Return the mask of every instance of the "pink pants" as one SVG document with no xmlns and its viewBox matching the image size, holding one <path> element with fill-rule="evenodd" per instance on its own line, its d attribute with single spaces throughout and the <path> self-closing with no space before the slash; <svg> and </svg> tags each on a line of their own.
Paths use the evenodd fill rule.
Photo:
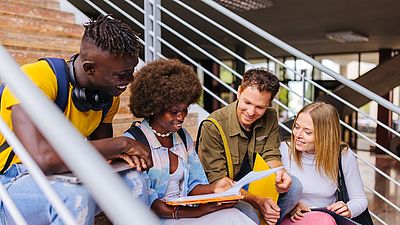
<svg viewBox="0 0 400 225">
<path fill-rule="evenodd" d="M 326 213 L 317 211 L 311 211 L 313 212 L 309 212 L 305 213 L 303 218 L 302 219 L 295 222 L 292 222 L 289 217 L 286 217 L 281 224 L 282 225 L 337 225 L 333 217 Z"/>
</svg>

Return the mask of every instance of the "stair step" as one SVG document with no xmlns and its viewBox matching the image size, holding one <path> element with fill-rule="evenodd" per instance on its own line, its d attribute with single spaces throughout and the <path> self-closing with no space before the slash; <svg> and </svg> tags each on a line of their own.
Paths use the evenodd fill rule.
<svg viewBox="0 0 400 225">
<path fill-rule="evenodd" d="M 25 48 L 28 50 L 49 50 L 65 52 L 71 52 L 71 53 L 79 51 L 80 42 L 80 38 L 68 38 L 52 37 L 48 37 L 41 35 L 23 33 L 15 32 L 9 32 L 0 30 L 0 43 L 7 47 L 8 46 L 12 46 L 20 48 Z"/>
<path fill-rule="evenodd" d="M 35 5 L 29 5 L 20 3 L 24 1 L 10 1 L 0 0 L 0 12 L 3 13 L 18 15 L 22 15 L 33 18 L 50 20 L 53 21 L 57 21 L 65 23 L 75 23 L 75 15 L 71 13 L 65 12 L 58 10 L 51 9 L 39 7 Z"/>
<path fill-rule="evenodd" d="M 17 3 L 23 5 L 37 7 L 39 7 L 47 9 L 59 10 L 60 9 L 60 5 L 59 0 L 0 0 L 0 2 L 5 3 Z"/>
<path fill-rule="evenodd" d="M 4 31 L 15 32 L 20 32 L 36 34 L 41 34 L 50 36 L 61 37 L 70 37 L 81 38 L 83 31 L 83 27 L 79 25 L 75 24 L 67 23 L 62 23 L 58 21 L 51 21 L 42 19 L 27 17 L 29 16 L 13 15 L 0 12 L 0 29 Z"/>
<path fill-rule="evenodd" d="M 46 57 L 51 57 L 69 59 L 72 54 L 70 53 L 42 51 L 32 51 L 24 49 L 24 50 L 17 49 L 7 48 L 7 50 L 10 54 L 16 61 L 19 65 L 23 65 L 25 64 L 34 62 L 41 58 Z"/>
</svg>

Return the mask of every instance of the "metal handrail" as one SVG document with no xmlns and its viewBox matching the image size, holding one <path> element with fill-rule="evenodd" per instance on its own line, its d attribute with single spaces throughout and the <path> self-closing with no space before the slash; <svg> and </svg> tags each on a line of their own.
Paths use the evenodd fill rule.
<svg viewBox="0 0 400 225">
<path fill-rule="evenodd" d="M 187 38 L 170 27 L 161 21 L 157 21 L 157 23 L 161 25 L 164 28 L 178 37 L 208 57 L 214 61 L 218 64 L 226 69 L 237 77 L 241 79 L 242 79 L 242 75 L 241 75 L 230 67 L 225 64 L 214 56 L 209 53 Z"/>
<path fill-rule="evenodd" d="M 370 91 L 364 87 L 350 80 L 328 68 L 324 66 L 320 63 L 313 59 L 307 55 L 296 49 L 270 34 L 253 24 L 229 10 L 225 8 L 221 5 L 214 1 L 210 0 L 202 0 L 202 2 L 206 4 L 250 30 L 277 46 L 298 58 L 300 58 L 317 68 L 321 71 L 331 76 L 336 80 L 349 87 L 361 94 L 379 103 L 379 104 L 387 109 L 400 115 L 400 108 L 396 106 L 392 103 L 374 93 Z"/>
<path fill-rule="evenodd" d="M 372 143 L 379 146 L 384 151 L 396 159 L 397 159 L 397 156 L 396 156 L 386 149 L 381 146 L 375 142 L 369 139 L 369 141 L 370 141 L 374 142 Z M 292 90 L 285 85 L 282 86 L 298 96 L 302 98 L 308 103 L 312 102 L 302 96 L 301 96 L 296 92 Z M 182 37 L 183 36 L 178 33 L 171 30 L 173 29 L 165 25 L 164 28 L 169 28 L 167 29 L 176 35 L 177 35 L 180 37 Z M 378 173 L 380 173 L 387 178 L 388 177 L 390 178 L 390 176 L 389 176 L 378 169 L 372 166 Z M 309 78 L 307 81 L 311 82 L 312 83 L 316 85 L 314 86 L 320 86 L 311 80 Z M 353 128 L 350 128 L 354 130 L 352 131 L 363 136 L 362 134 Z M 306 79 L 303 74 L 300 74 L 300 76 L 304 79 L 302 80 Z M 199 47 L 194 44 L 191 45 L 194 47 Z M 185 55 L 184 57 L 187 59 L 189 59 L 190 58 Z M 162 7 L 159 8 L 163 11 L 164 11 L 164 8 Z M 174 46 L 174 51 L 177 52 L 177 50 Z M 160 25 L 164 25 L 161 21 L 160 23 L 159 21 Z M 352 106 L 351 104 L 344 100 L 346 103 L 351 105 Z M 283 104 L 278 104 L 280 105 L 285 108 Z M 394 181 L 395 180 L 391 179 L 388 180 Z M 218 61 L 216 62 L 219 64 L 220 64 Z M 287 127 L 285 126 L 284 128 L 286 129 Z M 321 85 L 320 88 L 323 88 Z M 328 91 L 326 90 L 326 92 L 330 92 Z M 394 183 L 398 184 L 397 182 Z M 276 101 L 275 98 L 274 101 Z M 278 103 L 280 103 L 279 100 Z M 288 110 L 288 108 L 285 109 Z"/>
<path fill-rule="evenodd" d="M 21 101 L 21 105 L 25 111 L 29 111 L 28 115 L 40 131 L 49 142 L 68 167 L 80 178 L 100 207 L 104 210 L 111 220 L 118 224 L 144 224 L 139 220 L 146 221 L 151 224 L 157 224 L 157 218 L 136 201 L 132 199 L 130 193 L 120 177 L 115 174 L 112 169 L 94 147 L 87 142 L 76 130 L 57 107 L 33 85 L 31 81 L 19 70 L 19 66 L 15 62 L 2 46 L 0 46 L 0 76 L 14 95 Z M 101 178 L 95 174 L 102 174 Z M 115 205 L 119 206 L 117 209 Z"/>
<path fill-rule="evenodd" d="M 26 150 L 22 143 L 19 140 L 4 121 L 3 118 L 0 118 L 0 130 L 2 134 L 10 145 L 13 146 L 13 151 L 18 155 L 20 159 L 30 172 L 30 174 L 39 187 L 47 198 L 65 224 L 70 225 L 77 225 L 76 221 L 72 215 L 65 206 L 63 201 L 61 201 L 59 197 L 50 184 L 46 177 L 42 171 Z"/>
<path fill-rule="evenodd" d="M 145 29 L 144 25 L 134 18 L 127 13 L 116 5 L 109 0 L 104 0 L 105 4 L 106 3 L 123 15 L 127 18 L 133 22 L 142 29 Z"/>
<path fill-rule="evenodd" d="M 205 16 L 196 10 L 179 0 L 172 0 L 175 2 L 196 15 L 230 35 L 261 54 L 272 60 L 276 63 L 292 72 L 297 76 L 299 76 L 303 78 L 315 86 L 319 88 L 329 95 L 330 95 L 337 100 L 343 103 L 347 106 L 373 121 L 386 129 L 395 135 L 400 137 L 400 133 L 383 123 L 364 112 L 347 101 L 339 96 L 329 91 L 308 78 L 304 78 L 302 74 L 295 70 L 289 67 L 271 55 L 265 52 L 249 42 L 218 23 Z M 196 32 L 197 29 L 190 28 L 194 26 L 188 25 L 185 21 L 184 25 L 190 29 Z M 214 40 L 207 36 L 209 41 Z M 242 60 L 234 55 L 233 55 L 236 59 Z M 219 43 L 211 42 L 215 44 Z M 203 36 L 201 32 L 200 35 Z M 221 48 L 224 49 L 226 48 Z"/>
<path fill-rule="evenodd" d="M 380 222 L 380 223 L 384 225 L 388 225 L 388 224 L 375 214 L 370 210 L 369 211 L 369 212 L 373 218 L 374 218 Z"/>
<path fill-rule="evenodd" d="M 387 179 L 392 182 L 397 186 L 400 186 L 400 182 L 399 182 L 392 178 L 387 174 L 381 170 L 371 164 L 359 156 L 357 155 L 359 154 L 354 153 L 357 158 L 358 159 L 364 163 L 369 167 L 375 170 L 375 171 L 383 176 Z M 357 130 L 356 130 L 341 120 L 340 121 L 341 125 L 343 125 L 358 135 L 365 136 L 369 141 L 373 142 L 373 141 Z M 297 113 L 290 109 L 290 108 L 283 104 L 279 101 L 275 99 L 274 100 L 275 104 L 276 103 L 287 111 L 288 111 L 296 115 Z M 288 127 L 284 126 L 286 127 L 281 126 L 290 133 L 292 131 L 289 129 L 285 129 Z M 389 152 L 392 154 L 394 153 Z"/>
<path fill-rule="evenodd" d="M 174 46 L 163 39 L 159 37 L 157 37 L 160 41 L 166 45 L 180 55 L 186 59 L 191 63 L 199 68 L 204 72 L 213 78 L 221 84 L 232 92 L 232 93 L 237 94 L 237 91 L 235 90 L 220 79 L 215 75 L 207 70 L 184 53 L 178 49 Z"/>
<path fill-rule="evenodd" d="M 16 206 L 12 200 L 9 196 L 4 187 L 2 183 L 0 183 L 0 199 L 8 210 L 15 223 L 15 224 L 22 225 L 28 225 L 26 221 L 21 214 Z"/>
<path fill-rule="evenodd" d="M 252 64 L 245 59 L 234 52 L 223 45 L 216 41 L 212 38 L 206 34 L 188 23 L 184 20 L 180 18 L 170 11 L 164 7 L 160 5 L 157 5 L 162 11 L 174 19 L 181 24 L 190 29 L 215 45 L 242 62 L 247 65 L 251 65 Z"/>
<path fill-rule="evenodd" d="M 366 188 L 377 196 L 382 200 L 391 206 L 396 210 L 399 212 L 400 212 L 400 207 L 396 205 L 389 200 L 381 194 L 380 193 L 365 185 L 363 186 Z"/>
<path fill-rule="evenodd" d="M 130 0 L 126 0 L 124 1 L 130 5 L 143 14 L 145 13 L 145 10 L 140 7 L 134 3 Z"/>
</svg>

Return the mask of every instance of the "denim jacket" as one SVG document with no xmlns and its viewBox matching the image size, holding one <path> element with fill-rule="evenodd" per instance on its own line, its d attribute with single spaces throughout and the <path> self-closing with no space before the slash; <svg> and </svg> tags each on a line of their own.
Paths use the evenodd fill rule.
<svg viewBox="0 0 400 225">
<path fill-rule="evenodd" d="M 168 149 L 162 146 L 153 132 L 152 129 L 145 119 L 139 126 L 145 135 L 149 143 L 152 154 L 153 166 L 147 173 L 150 179 L 150 186 L 148 190 L 149 191 L 150 205 L 157 199 L 162 199 L 166 193 L 170 174 L 170 166 L 168 153 Z M 169 150 L 178 156 L 182 162 L 184 173 L 184 179 L 181 185 L 181 197 L 187 196 L 197 184 L 208 184 L 208 181 L 198 156 L 195 151 L 193 140 L 188 132 L 184 129 L 187 142 L 187 150 L 185 147 L 184 143 L 177 133 L 172 133 L 173 141 L 173 147 Z M 125 136 L 133 138 L 130 133 L 124 133 Z"/>
</svg>

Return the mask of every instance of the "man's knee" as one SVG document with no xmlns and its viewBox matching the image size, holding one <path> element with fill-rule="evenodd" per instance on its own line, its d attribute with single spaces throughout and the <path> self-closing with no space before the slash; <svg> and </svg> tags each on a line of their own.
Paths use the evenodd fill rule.
<svg viewBox="0 0 400 225">
<path fill-rule="evenodd" d="M 93 224 L 94 218 L 96 211 L 97 206 L 89 191 L 86 187 L 82 185 L 72 184 L 61 182 L 57 182 L 52 185 L 63 201 L 66 207 L 68 208 L 79 224 Z M 50 220 L 56 224 L 60 219 L 58 214 L 53 207 L 49 206 L 49 214 Z"/>
<path fill-rule="evenodd" d="M 250 204 L 244 201 L 239 201 L 239 203 L 235 205 L 234 209 L 235 208 L 239 210 L 245 215 L 246 215 L 254 222 L 258 225 L 259 223 L 260 225 L 260 220 L 258 214 L 258 210 L 257 210 Z"/>
</svg>

